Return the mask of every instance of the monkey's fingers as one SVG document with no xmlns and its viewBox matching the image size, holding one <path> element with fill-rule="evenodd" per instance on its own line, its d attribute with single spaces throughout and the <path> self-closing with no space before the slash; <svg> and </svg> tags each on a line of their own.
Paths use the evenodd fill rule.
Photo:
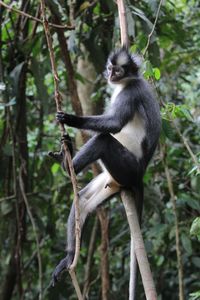
<svg viewBox="0 0 200 300">
<path fill-rule="evenodd" d="M 56 115 L 56 120 L 61 123 L 65 123 L 66 121 L 66 114 L 63 112 L 57 112 Z"/>
<path fill-rule="evenodd" d="M 48 155 L 54 159 L 58 162 L 61 163 L 63 161 L 63 157 L 62 152 L 54 152 L 50 151 L 49 153 L 48 151 Z"/>
<path fill-rule="evenodd" d="M 70 152 L 71 156 L 73 156 L 73 145 L 71 137 L 67 134 L 64 134 L 61 139 L 61 143 L 63 144 L 66 143 Z"/>
</svg>

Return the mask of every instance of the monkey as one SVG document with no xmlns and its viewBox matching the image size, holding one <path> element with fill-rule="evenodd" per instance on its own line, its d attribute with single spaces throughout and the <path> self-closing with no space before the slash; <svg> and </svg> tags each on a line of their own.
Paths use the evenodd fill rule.
<svg viewBox="0 0 200 300">
<path fill-rule="evenodd" d="M 104 113 L 100 115 L 84 116 L 78 116 L 61 112 L 57 112 L 56 117 L 57 121 L 72 127 L 80 129 L 94 131 L 95 133 L 82 147 L 73 158 L 73 165 L 76 175 L 80 172 L 87 166 L 97 161 L 101 164 L 102 172 L 98 175 L 79 192 L 80 224 L 81 230 L 89 213 L 95 210 L 102 202 L 118 192 L 123 188 L 131 189 L 135 194 L 136 203 L 138 204 L 138 213 L 140 217 L 143 204 L 143 177 L 148 164 L 152 157 L 158 143 L 161 128 L 160 109 L 154 94 L 150 86 L 140 73 L 140 63 L 137 55 L 132 55 L 126 47 L 123 47 L 112 51 L 107 60 L 105 74 L 108 84 L 112 85 L 113 91 L 110 102 Z M 63 271 L 70 268 L 74 258 L 75 252 L 75 208 L 73 203 L 72 205 L 67 224 L 67 255 L 59 263 L 56 267 L 52 275 L 52 285 L 54 286 Z"/>
</svg>

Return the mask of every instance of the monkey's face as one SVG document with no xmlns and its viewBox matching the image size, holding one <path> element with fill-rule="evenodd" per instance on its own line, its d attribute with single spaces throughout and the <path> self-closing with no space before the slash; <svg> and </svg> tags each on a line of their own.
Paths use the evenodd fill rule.
<svg viewBox="0 0 200 300">
<path fill-rule="evenodd" d="M 124 83 L 138 76 L 139 65 L 138 65 L 136 59 L 135 61 L 136 56 L 131 56 L 127 49 L 123 48 L 121 48 L 111 53 L 108 59 L 106 67 L 105 76 L 110 83 L 117 84 Z"/>
<path fill-rule="evenodd" d="M 122 66 L 114 65 L 113 66 L 110 62 L 110 64 L 108 64 L 107 69 L 107 78 L 109 82 L 113 83 L 118 82 L 124 78 L 124 73 L 125 73 L 123 68 Z"/>
</svg>

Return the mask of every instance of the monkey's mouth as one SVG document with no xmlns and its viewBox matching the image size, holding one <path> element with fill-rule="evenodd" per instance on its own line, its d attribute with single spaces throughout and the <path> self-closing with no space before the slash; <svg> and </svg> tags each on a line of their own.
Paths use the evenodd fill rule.
<svg viewBox="0 0 200 300">
<path fill-rule="evenodd" d="M 115 84 L 116 82 L 116 84 L 121 82 L 123 79 L 121 77 L 115 76 L 113 76 L 109 78 L 110 83 L 111 83 Z"/>
<path fill-rule="evenodd" d="M 110 76 L 109 79 L 109 81 L 113 83 L 117 82 L 121 80 L 121 78 L 117 76 Z"/>
</svg>

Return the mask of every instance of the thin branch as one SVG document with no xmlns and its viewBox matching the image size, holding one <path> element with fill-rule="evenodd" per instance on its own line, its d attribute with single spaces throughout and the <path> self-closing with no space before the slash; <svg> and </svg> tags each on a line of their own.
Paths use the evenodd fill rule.
<svg viewBox="0 0 200 300">
<path fill-rule="evenodd" d="M 36 242 L 37 253 L 39 272 L 39 300 L 42 300 L 42 263 L 40 251 L 40 245 L 38 236 L 35 221 L 32 214 L 31 209 L 29 205 L 28 199 L 26 196 L 25 190 L 24 183 L 22 178 L 23 166 L 20 167 L 19 182 L 20 188 L 22 195 L 23 199 L 25 203 L 28 214 L 31 221 L 32 226 Z"/>
<path fill-rule="evenodd" d="M 14 194 L 9 196 L 1 198 L 0 199 L 0 203 L 6 201 L 11 200 L 16 198 L 16 195 Z M 33 195 L 37 195 L 39 193 L 37 192 L 34 192 L 30 193 L 26 193 L 27 198 L 28 197 Z"/>
<path fill-rule="evenodd" d="M 200 165 L 197 158 L 193 152 L 188 142 L 187 141 L 187 140 L 182 134 L 180 130 L 175 122 L 175 120 L 171 120 L 173 121 L 173 124 L 179 136 L 187 150 L 191 157 L 198 170 L 199 174 L 200 172 Z"/>
<path fill-rule="evenodd" d="M 59 79 L 56 66 L 54 53 L 53 50 L 52 39 L 49 28 L 49 24 L 46 18 L 45 5 L 44 0 L 41 0 L 41 8 L 43 20 L 43 24 L 45 32 L 47 42 L 50 56 L 52 70 L 53 74 L 54 82 L 54 93 L 57 111 L 62 111 L 61 106 L 62 102 L 62 98 L 60 93 L 59 90 Z M 60 127 L 62 132 L 62 136 L 65 132 L 64 125 L 61 124 Z"/>
<path fill-rule="evenodd" d="M 83 299 L 82 296 L 80 298 L 80 289 L 78 285 L 78 281 L 77 281 L 75 272 L 74 270 L 77 264 L 80 251 L 80 218 L 79 201 L 77 183 L 72 161 L 70 153 L 66 143 L 65 145 L 64 143 L 65 156 L 65 160 L 67 161 L 69 168 L 74 194 L 75 214 L 75 226 L 76 246 L 74 259 L 69 272 L 76 291 L 77 295 L 79 299 Z M 49 29 L 48 22 L 46 18 L 45 8 L 45 4 L 44 0 L 41 0 L 41 7 L 43 20 L 43 24 L 44 28 L 50 55 L 52 70 L 54 76 L 55 98 L 56 105 L 57 109 L 57 111 L 62 111 L 61 104 L 62 104 L 61 100 L 61 96 L 59 90 L 59 86 L 58 84 L 59 80 L 55 62 L 55 58 L 53 50 L 52 40 Z M 65 129 L 63 124 L 60 124 L 60 127 L 62 135 L 65 133 Z"/>
<path fill-rule="evenodd" d="M 69 9 L 69 14 L 70 24 L 73 24 L 74 26 L 75 22 L 75 14 L 76 0 L 70 0 L 68 1 Z"/>
<path fill-rule="evenodd" d="M 138 219 L 137 212 L 135 205 L 135 202 L 133 198 L 133 194 L 128 191 L 123 190 L 121 193 L 122 200 L 124 205 L 131 232 L 131 238 L 134 245 L 134 249 L 135 253 L 137 259 L 144 288 L 146 297 L 146 299 L 151 300 L 157 300 L 157 297 L 154 283 L 149 264 L 145 248 L 144 242 L 142 236 Z M 132 300 L 133 298 L 128 297 L 130 298 L 128 299 Z"/>
<path fill-rule="evenodd" d="M 200 173 L 200 163 L 198 162 L 198 158 L 196 156 L 193 152 L 186 138 L 184 137 L 176 123 L 176 120 L 169 116 L 169 119 L 172 123 L 183 144 L 188 152 L 190 156 L 197 168 L 199 173 Z M 156 93 L 157 93 L 157 97 L 159 98 L 160 105 L 164 107 L 165 107 L 165 103 L 161 98 L 159 94 L 159 93 L 154 81 L 153 81 Z"/>
<path fill-rule="evenodd" d="M 84 283 L 83 290 L 83 296 L 84 300 L 85 300 L 89 292 L 90 282 L 91 273 L 92 259 L 94 251 L 95 243 L 97 235 L 98 223 L 97 218 L 96 216 L 94 223 L 91 234 L 90 239 L 88 251 L 87 257 L 87 261 L 85 267 Z"/>
<path fill-rule="evenodd" d="M 151 31 L 148 36 L 148 39 L 147 44 L 144 51 L 143 56 L 145 56 L 149 46 L 151 38 L 155 29 L 158 19 L 160 11 L 162 5 L 164 0 L 160 0 L 160 1 L 157 11 L 155 20 Z"/>
<path fill-rule="evenodd" d="M 29 257 L 28 261 L 24 264 L 23 273 L 24 271 L 24 270 L 28 269 L 31 264 L 35 258 L 36 255 L 37 257 L 37 249 L 32 253 L 31 257 Z M 41 249 L 44 244 L 45 240 L 47 240 L 48 237 L 46 237 L 40 241 L 39 246 Z"/>
<path fill-rule="evenodd" d="M 30 19 L 40 23 L 43 24 L 43 21 L 40 19 L 31 15 L 20 10 L 6 4 L 2 1 L 0 1 L 0 5 L 1 5 L 8 9 L 9 10 L 13 11 Z M 57 28 L 67 29 L 70 30 L 74 30 L 74 26 L 66 25 L 55 24 L 50 22 L 49 21 L 49 26 Z"/>
<path fill-rule="evenodd" d="M 81 292 L 77 279 L 74 269 L 70 269 L 69 272 L 69 273 L 71 277 L 72 282 L 74 287 L 75 288 L 78 299 L 79 300 L 83 300 L 83 296 L 82 296 Z"/>
<path fill-rule="evenodd" d="M 167 164 L 165 160 L 165 151 L 164 147 L 161 147 L 161 150 L 163 158 L 163 162 L 166 176 L 168 185 L 168 188 L 170 196 L 172 203 L 173 210 L 174 216 L 175 227 L 176 247 L 176 251 L 178 267 L 178 271 L 179 289 L 179 300 L 184 300 L 184 293 L 183 274 L 183 267 L 181 254 L 180 239 L 180 234 L 178 218 L 176 204 L 176 197 L 174 192 L 173 183 L 169 169 Z"/>
<path fill-rule="evenodd" d="M 108 232 L 109 226 L 109 222 L 108 213 L 105 208 L 99 208 L 98 211 L 98 215 L 101 227 L 101 243 L 100 247 L 101 259 L 101 267 L 102 287 L 102 292 L 101 290 L 102 296 L 101 300 L 108 300 L 109 298 L 110 283 L 109 272 L 109 256 L 108 252 L 109 246 L 109 236 Z"/>
<path fill-rule="evenodd" d="M 127 47 L 127 48 L 129 47 L 128 30 L 126 15 L 126 11 L 124 1 L 122 0 L 117 0 L 118 10 L 120 12 L 119 15 L 120 26 L 121 40 L 121 45 Z"/>
<path fill-rule="evenodd" d="M 73 109 L 77 115 L 81 115 L 83 114 L 81 105 L 77 90 L 77 85 L 75 79 L 75 74 L 73 66 L 70 55 L 66 38 L 63 30 L 57 29 L 56 30 L 57 34 L 62 56 L 63 61 L 65 65 L 68 76 L 69 79 L 67 83 L 68 83 L 69 92 Z M 60 24 L 60 20 L 56 14 L 54 7 L 51 5 L 48 6 L 51 11 L 52 16 L 55 23 Z"/>
</svg>

